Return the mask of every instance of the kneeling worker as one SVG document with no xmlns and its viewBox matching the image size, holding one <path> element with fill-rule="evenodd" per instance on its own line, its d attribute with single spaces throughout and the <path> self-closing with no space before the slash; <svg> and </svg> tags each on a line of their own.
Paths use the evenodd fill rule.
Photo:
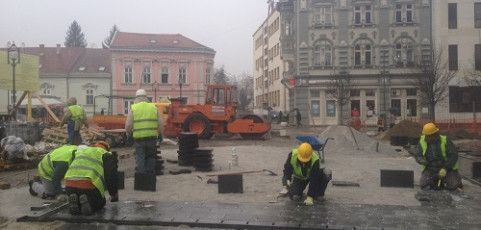
<svg viewBox="0 0 481 230">
<path fill-rule="evenodd" d="M 454 144 L 447 136 L 441 135 L 439 133 L 439 129 L 432 123 L 427 123 L 423 128 L 418 147 L 418 151 L 415 157 L 416 162 L 422 166 L 422 173 L 420 181 L 420 185 L 422 189 L 438 189 L 445 188 L 449 190 L 455 190 L 458 188 L 462 188 L 462 180 L 458 170 L 459 165 L 458 162 L 458 153 Z"/>
<path fill-rule="evenodd" d="M 58 201 L 65 202 L 67 201 L 67 196 L 63 193 L 61 185 L 61 181 L 64 177 L 71 163 L 75 157 L 75 152 L 87 146 L 66 145 L 53 150 L 42 158 L 38 165 L 38 171 L 40 175 L 41 183 L 32 181 L 29 182 L 30 188 L 30 194 L 35 196 L 40 195 L 44 198 L 56 198 Z"/>
<path fill-rule="evenodd" d="M 287 160 L 284 165 L 282 184 L 288 189 L 288 194 L 291 200 L 297 201 L 301 199 L 304 189 L 309 185 L 307 196 L 303 204 L 310 206 L 314 204 L 314 199 L 319 201 L 323 199 L 324 194 L 328 184 L 332 177 L 332 173 L 330 169 L 320 167 L 319 157 L 315 154 L 313 154 L 312 146 L 307 143 L 302 143 L 298 149 L 293 149 L 288 155 Z"/>
<path fill-rule="evenodd" d="M 118 202 L 117 166 L 118 158 L 111 153 L 109 144 L 103 141 L 100 141 L 83 150 L 77 151 L 76 156 L 65 176 L 66 184 L 66 192 L 69 198 L 70 212 L 75 215 L 77 214 L 90 215 L 94 212 L 103 208 L 106 203 L 105 194 L 105 190 L 108 190 L 111 197 L 111 202 Z"/>
</svg>

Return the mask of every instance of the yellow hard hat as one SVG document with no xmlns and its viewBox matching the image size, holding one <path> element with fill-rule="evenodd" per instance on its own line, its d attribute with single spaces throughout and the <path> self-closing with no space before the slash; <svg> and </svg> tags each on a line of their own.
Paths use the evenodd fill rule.
<svg viewBox="0 0 481 230">
<path fill-rule="evenodd" d="M 428 124 L 424 125 L 422 132 L 425 135 L 431 135 L 439 131 L 439 130 L 434 123 L 426 123 Z"/>
<path fill-rule="evenodd" d="M 298 160 L 302 162 L 309 162 L 311 159 L 313 152 L 312 147 L 310 144 L 306 143 L 303 143 L 299 146 L 298 151 Z"/>
</svg>

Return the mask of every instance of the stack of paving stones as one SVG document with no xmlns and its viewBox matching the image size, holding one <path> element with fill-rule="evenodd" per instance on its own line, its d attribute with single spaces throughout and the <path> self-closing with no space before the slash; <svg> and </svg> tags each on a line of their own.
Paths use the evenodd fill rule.
<svg viewBox="0 0 481 230">
<path fill-rule="evenodd" d="M 179 146 L 178 155 L 178 164 L 181 166 L 193 166 L 195 161 L 196 153 L 195 149 L 199 147 L 198 139 L 198 135 L 195 133 L 185 132 L 178 134 L 179 143 L 178 141 Z"/>
<path fill-rule="evenodd" d="M 208 172 L 212 171 L 213 165 L 213 149 L 211 148 L 199 148 L 195 149 L 195 155 L 194 166 L 197 171 Z"/>
</svg>

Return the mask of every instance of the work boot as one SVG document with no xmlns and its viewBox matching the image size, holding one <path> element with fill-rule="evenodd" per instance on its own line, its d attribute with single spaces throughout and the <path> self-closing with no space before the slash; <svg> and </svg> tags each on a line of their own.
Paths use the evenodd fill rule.
<svg viewBox="0 0 481 230">
<path fill-rule="evenodd" d="M 321 203 L 326 201 L 326 197 L 325 199 L 324 196 L 318 196 L 314 198 L 315 200 L 316 201 Z"/>
<path fill-rule="evenodd" d="M 31 180 L 29 182 L 29 193 L 33 196 L 37 196 L 38 194 L 33 190 L 32 186 L 34 182 L 35 181 Z"/>
<path fill-rule="evenodd" d="M 81 196 L 80 194 L 79 200 L 81 208 L 81 211 L 82 215 L 88 215 L 86 216 L 92 215 L 93 211 L 89 202 L 88 198 L 86 194 L 82 194 Z"/>
<path fill-rule="evenodd" d="M 300 201 L 301 200 L 301 196 L 299 195 L 294 195 L 290 198 L 294 201 Z"/>
<path fill-rule="evenodd" d="M 79 199 L 77 195 L 77 194 L 73 194 L 75 193 L 69 195 L 69 210 L 72 215 L 78 215 L 80 214 L 80 210 Z"/>
</svg>

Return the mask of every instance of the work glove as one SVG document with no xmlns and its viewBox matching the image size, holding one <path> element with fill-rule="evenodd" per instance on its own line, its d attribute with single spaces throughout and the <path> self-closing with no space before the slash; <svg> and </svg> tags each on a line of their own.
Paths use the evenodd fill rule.
<svg viewBox="0 0 481 230">
<path fill-rule="evenodd" d="M 442 168 L 441 168 L 438 173 L 439 178 L 441 178 L 441 179 L 445 177 L 447 173 L 446 169 Z"/>
<path fill-rule="evenodd" d="M 308 196 L 304 202 L 304 203 L 306 206 L 310 206 L 314 205 L 314 201 L 312 197 Z"/>
<path fill-rule="evenodd" d="M 428 163 L 425 158 L 419 158 L 418 161 L 419 164 L 422 165 L 427 165 Z"/>
<path fill-rule="evenodd" d="M 292 184 L 290 180 L 287 180 L 286 183 L 286 188 L 289 188 L 291 185 Z"/>
<path fill-rule="evenodd" d="M 162 135 L 159 135 L 158 138 L 159 143 L 162 143 L 163 139 Z"/>
<path fill-rule="evenodd" d="M 68 201 L 68 197 L 67 195 L 62 193 L 62 194 L 57 195 L 56 198 L 57 201 L 62 203 L 66 203 Z"/>
</svg>

